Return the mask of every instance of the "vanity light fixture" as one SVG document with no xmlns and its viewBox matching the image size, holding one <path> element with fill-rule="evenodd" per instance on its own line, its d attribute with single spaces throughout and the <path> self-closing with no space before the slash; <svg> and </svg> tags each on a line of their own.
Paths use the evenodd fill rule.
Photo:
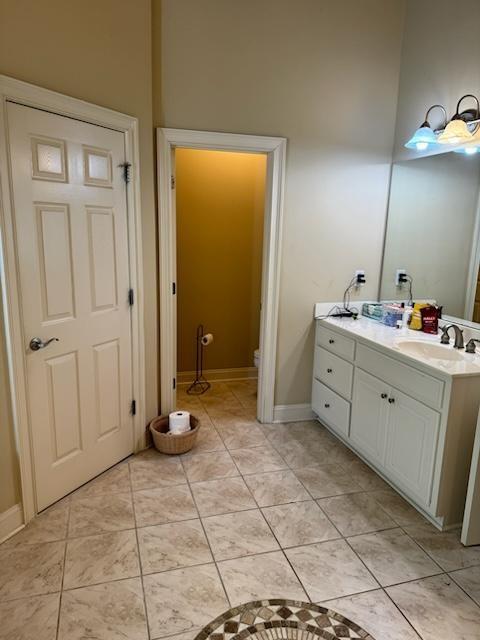
<svg viewBox="0 0 480 640">
<path fill-rule="evenodd" d="M 443 114 L 443 123 L 441 128 L 444 129 L 447 123 L 447 114 L 445 108 L 441 105 L 437 104 L 432 106 L 427 110 L 424 122 L 420 126 L 415 132 L 410 140 L 405 145 L 406 148 L 413 149 L 420 151 L 424 151 L 431 147 L 436 146 L 438 142 L 437 137 L 428 120 L 430 112 L 434 109 L 438 108 L 442 110 Z"/>
<path fill-rule="evenodd" d="M 438 137 L 438 143 L 456 145 L 471 142 L 473 138 L 473 134 L 479 129 L 480 115 L 480 106 L 478 98 L 471 94 L 466 94 L 458 101 L 455 114 L 445 128 Z M 476 103 L 476 108 L 467 110 L 460 112 L 460 103 L 467 98 L 473 98 Z"/>
</svg>

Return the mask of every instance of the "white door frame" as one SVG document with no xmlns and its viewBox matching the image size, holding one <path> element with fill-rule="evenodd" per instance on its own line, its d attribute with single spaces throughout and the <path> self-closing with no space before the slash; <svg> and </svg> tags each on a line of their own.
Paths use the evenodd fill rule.
<svg viewBox="0 0 480 640">
<path fill-rule="evenodd" d="M 112 129 L 123 133 L 125 138 L 126 161 L 130 163 L 130 180 L 127 192 L 130 273 L 131 285 L 135 292 L 135 303 L 132 310 L 132 359 L 133 391 L 137 406 L 132 437 L 132 447 L 135 451 L 145 446 L 145 392 L 143 306 L 143 282 L 138 119 L 5 76 L 0 76 L 0 265 L 4 301 L 4 321 L 6 334 L 15 436 L 20 468 L 22 502 L 25 524 L 37 513 L 27 398 L 27 384 L 25 354 L 25 345 L 28 337 L 24 336 L 21 319 L 20 288 L 14 237 L 13 195 L 8 144 L 9 134 L 7 116 L 7 102 L 13 102 Z"/>
<path fill-rule="evenodd" d="M 173 297 L 172 284 L 176 282 L 176 221 L 174 192 L 172 188 L 172 177 L 174 173 L 174 149 L 178 147 L 242 152 L 265 153 L 267 157 L 267 168 L 262 273 L 261 318 L 260 325 L 260 359 L 257 416 L 261 422 L 273 422 L 279 295 L 284 183 L 285 177 L 286 138 L 163 128 L 157 128 L 159 236 L 160 322 L 161 409 L 163 415 L 175 409 L 175 393 L 173 381 L 176 377 L 177 348 L 176 341 L 176 303 Z"/>
<path fill-rule="evenodd" d="M 467 280 L 466 295 L 464 318 L 471 321 L 473 316 L 476 292 L 480 263 L 480 194 L 477 200 L 474 228 L 472 238 L 472 245 L 471 249 Z"/>
</svg>

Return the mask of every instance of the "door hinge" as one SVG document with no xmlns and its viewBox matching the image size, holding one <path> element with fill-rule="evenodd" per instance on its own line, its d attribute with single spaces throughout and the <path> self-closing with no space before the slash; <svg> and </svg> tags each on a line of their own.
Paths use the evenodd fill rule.
<svg viewBox="0 0 480 640">
<path fill-rule="evenodd" d="M 136 400 L 132 400 L 131 403 L 131 415 L 134 416 L 136 415 Z"/>
<path fill-rule="evenodd" d="M 171 179 L 171 189 L 175 189 L 176 183 L 175 175 L 174 177 L 172 174 Z"/>
<path fill-rule="evenodd" d="M 173 378 L 173 388 L 175 391 L 176 387 L 176 378 Z"/>
<path fill-rule="evenodd" d="M 176 293 L 176 284 L 174 281 L 172 284 L 172 294 L 175 295 Z"/>
<path fill-rule="evenodd" d="M 134 302 L 134 292 L 133 288 L 130 288 L 128 292 L 128 302 L 129 306 L 133 306 Z"/>
<path fill-rule="evenodd" d="M 119 165 L 123 170 L 123 176 L 125 183 L 129 184 L 130 180 L 130 169 L 132 165 L 128 162 L 125 162 Z"/>
</svg>

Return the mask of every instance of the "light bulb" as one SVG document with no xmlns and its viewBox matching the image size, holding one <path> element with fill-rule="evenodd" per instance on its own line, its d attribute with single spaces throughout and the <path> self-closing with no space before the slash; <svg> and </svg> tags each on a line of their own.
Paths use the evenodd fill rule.
<svg viewBox="0 0 480 640">
<path fill-rule="evenodd" d="M 477 147 L 468 147 L 464 149 L 465 154 L 469 155 L 473 155 L 477 153 L 478 149 Z"/>
<path fill-rule="evenodd" d="M 427 142 L 418 142 L 415 144 L 417 152 L 418 151 L 422 151 L 427 149 L 429 145 L 429 143 Z"/>
</svg>

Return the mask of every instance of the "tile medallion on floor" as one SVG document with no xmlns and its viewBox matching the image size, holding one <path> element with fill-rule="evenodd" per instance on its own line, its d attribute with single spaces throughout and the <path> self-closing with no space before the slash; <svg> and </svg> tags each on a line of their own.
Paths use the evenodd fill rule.
<svg viewBox="0 0 480 640">
<path fill-rule="evenodd" d="M 180 460 L 176 459 L 165 460 L 161 459 L 140 459 L 138 460 L 134 458 L 129 464 L 130 468 L 132 488 L 134 491 L 152 488 L 185 484 L 187 480 Z"/>
<path fill-rule="evenodd" d="M 140 571 L 135 530 L 127 530 L 73 539 L 68 541 L 65 562 L 65 568 L 63 588 L 68 589 L 96 584 L 109 581 L 138 576 Z"/>
<path fill-rule="evenodd" d="M 380 532 L 357 536 L 348 539 L 349 543 L 382 586 L 388 586 L 402 582 L 411 581 L 441 573 L 441 568 L 435 563 L 430 558 L 411 538 L 400 529 L 393 529 Z"/>
<path fill-rule="evenodd" d="M 285 550 L 286 555 L 312 601 L 317 602 L 324 600 L 353 594 L 377 588 L 379 585 L 360 560 L 344 540 L 334 540 Z"/>
<path fill-rule="evenodd" d="M 193 483 L 198 482 L 229 477 L 238 476 L 238 471 L 229 453 L 220 451 L 220 452 L 203 453 L 193 456 L 183 458 L 183 464 L 189 481 Z"/>
<path fill-rule="evenodd" d="M 211 563 L 213 559 L 200 521 L 199 519 L 153 526 L 138 529 L 138 538 L 143 574 L 154 573 L 196 565 Z"/>
<path fill-rule="evenodd" d="M 383 590 L 375 590 L 368 592 L 323 602 L 322 605 L 337 612 L 358 624 L 377 640 L 420 640 L 418 635 Z"/>
<path fill-rule="evenodd" d="M 441 575 L 413 582 L 406 583 L 387 588 L 386 591 L 419 634 L 423 640 L 477 640 L 480 636 L 480 607 L 473 602 L 455 583 L 449 576 Z"/>
<path fill-rule="evenodd" d="M 0 603 L 0 640 L 56 640 L 58 614 L 60 595 L 59 593 L 32 597 Z"/>
<path fill-rule="evenodd" d="M 475 566 L 455 571 L 449 574 L 461 588 L 480 606 L 480 566 Z"/>
<path fill-rule="evenodd" d="M 304 545 L 317 542 L 321 542 L 341 537 L 339 532 L 331 523 L 315 502 L 308 501 L 274 506 L 262 509 L 264 515 L 280 544 L 283 548 Z"/>
<path fill-rule="evenodd" d="M 141 580 L 137 578 L 122 580 L 63 592 L 60 613 L 58 640 L 84 640 L 88 639 L 105 640 L 147 640 L 148 636 Z"/>
<path fill-rule="evenodd" d="M 282 504 L 304 500 L 308 500 L 310 497 L 307 491 L 293 473 L 289 470 L 255 474 L 245 476 L 245 481 L 252 493 L 256 501 L 261 507 Z"/>
<path fill-rule="evenodd" d="M 144 586 L 150 632 L 150 636 L 153 640 L 187 632 L 205 625 L 217 616 L 228 609 L 229 605 L 214 563 L 144 576 Z"/>
<path fill-rule="evenodd" d="M 226 513 L 245 510 L 253 508 L 257 506 L 247 486 L 241 477 L 235 477 L 196 483 L 191 485 L 191 489 L 201 517 Z"/>
<path fill-rule="evenodd" d="M 339 466 L 331 464 L 316 465 L 294 470 L 295 474 L 309 492 L 313 498 L 320 498 L 361 491 L 359 485 Z"/>
<path fill-rule="evenodd" d="M 189 488 L 186 484 L 173 487 L 165 487 L 134 492 L 133 496 L 136 522 L 138 527 L 160 524 L 197 518 L 198 514 Z"/>
<path fill-rule="evenodd" d="M 51 542 L 38 544 L 0 547 L 0 601 L 10 600 L 30 596 L 52 593 L 60 590 L 62 578 L 65 547 L 65 542 Z"/>
<path fill-rule="evenodd" d="M 203 524 L 215 558 L 218 561 L 277 550 L 279 546 L 259 509 L 209 517 L 203 519 Z"/>
<path fill-rule="evenodd" d="M 232 606 L 236 606 L 240 604 L 259 599 L 281 598 L 305 601 L 307 597 L 302 587 L 290 565 L 281 551 L 268 553 L 219 562 L 218 567 Z"/>
<path fill-rule="evenodd" d="M 398 525 L 403 526 L 418 524 L 423 524 L 427 522 L 425 518 L 412 506 L 397 493 L 391 489 L 371 492 L 371 496 L 374 497 L 381 506 L 391 517 Z"/>
<path fill-rule="evenodd" d="M 475 565 L 480 565 L 480 546 L 474 546 L 466 547 L 460 543 L 460 530 L 443 532 L 438 530 L 428 523 L 420 526 L 409 526 L 404 528 L 408 535 L 412 537 L 445 571 L 453 571 Z"/>
<path fill-rule="evenodd" d="M 277 452 L 272 448 L 267 446 L 256 447 L 232 450 L 231 454 L 242 475 L 264 472 L 275 471 L 288 468 L 286 464 Z"/>
<path fill-rule="evenodd" d="M 135 526 L 133 514 L 132 497 L 131 493 L 124 493 L 89 497 L 80 499 L 72 500 L 70 510 L 69 529 L 68 533 L 69 537 L 75 537 L 94 534 L 109 531 L 131 529 Z"/>
<path fill-rule="evenodd" d="M 121 463 L 116 466 L 108 470 L 81 487 L 71 494 L 72 500 L 79 498 L 84 498 L 92 496 L 98 496 L 121 493 L 128 492 L 131 490 L 128 464 Z"/>
<path fill-rule="evenodd" d="M 69 510 L 69 499 L 67 498 L 45 510 L 34 518 L 19 532 L 10 538 L 4 544 L 9 546 L 20 544 L 32 544 L 62 540 L 66 538 L 67 534 L 67 526 Z"/>
<path fill-rule="evenodd" d="M 343 535 L 348 536 L 371 532 L 389 528 L 396 527 L 396 524 L 370 495 L 366 493 L 356 493 L 327 498 L 318 501 L 319 505 Z"/>
</svg>

